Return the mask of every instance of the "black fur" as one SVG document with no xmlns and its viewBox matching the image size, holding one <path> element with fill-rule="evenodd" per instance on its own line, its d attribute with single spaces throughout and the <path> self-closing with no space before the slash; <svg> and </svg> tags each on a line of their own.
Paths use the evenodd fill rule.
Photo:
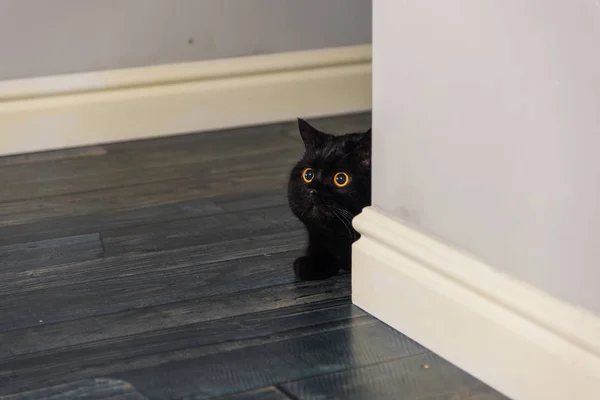
<svg viewBox="0 0 600 400">
<path fill-rule="evenodd" d="M 351 245 L 360 235 L 352 228 L 352 220 L 366 206 L 371 205 L 371 131 L 336 136 L 319 131 L 302 119 L 298 119 L 299 130 L 305 146 L 305 152 L 302 158 L 291 171 L 288 188 L 288 203 L 293 213 L 307 227 L 309 244 L 305 255 L 295 260 L 293 269 L 300 280 L 312 280 L 323 279 L 333 276 L 341 269 L 351 270 Z M 348 185 L 340 188 L 334 184 L 334 177 L 337 172 L 345 172 L 350 179 Z M 302 177 L 306 168 L 311 168 L 314 172 L 314 179 L 309 183 L 305 182 Z"/>
</svg>

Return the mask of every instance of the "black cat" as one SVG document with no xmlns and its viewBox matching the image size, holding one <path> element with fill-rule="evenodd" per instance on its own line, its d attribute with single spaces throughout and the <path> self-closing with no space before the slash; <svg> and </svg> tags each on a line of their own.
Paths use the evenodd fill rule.
<svg viewBox="0 0 600 400">
<path fill-rule="evenodd" d="M 293 269 L 300 280 L 315 280 L 328 278 L 334 275 L 341 269 L 351 269 L 351 244 L 360 237 L 352 226 L 352 220 L 366 206 L 371 205 L 371 129 L 363 133 L 354 133 L 336 136 L 319 131 L 302 119 L 298 119 L 299 130 L 305 146 L 305 152 L 302 158 L 291 171 L 288 188 L 288 202 L 292 212 L 307 227 L 309 244 L 305 255 L 295 260 Z"/>
</svg>

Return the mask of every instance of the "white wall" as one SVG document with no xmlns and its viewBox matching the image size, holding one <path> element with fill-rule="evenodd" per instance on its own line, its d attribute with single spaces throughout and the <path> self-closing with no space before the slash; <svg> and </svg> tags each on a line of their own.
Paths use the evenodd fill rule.
<svg viewBox="0 0 600 400">
<path fill-rule="evenodd" d="M 537 286 L 562 299 L 600 313 L 600 0 L 415 1 L 375 0 L 374 5 L 374 97 L 373 102 L 374 154 L 374 204 L 423 231 L 469 252 L 498 269 Z"/>
<path fill-rule="evenodd" d="M 181 62 L 370 43 L 371 35 L 371 0 L 50 0 L 0 0 L 0 80 L 5 79 Z"/>
</svg>

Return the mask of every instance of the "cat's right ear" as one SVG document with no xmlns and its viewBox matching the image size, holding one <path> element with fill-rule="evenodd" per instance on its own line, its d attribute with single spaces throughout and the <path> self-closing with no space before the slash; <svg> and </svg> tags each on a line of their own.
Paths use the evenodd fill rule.
<svg viewBox="0 0 600 400">
<path fill-rule="evenodd" d="M 326 134 L 318 130 L 312 126 L 306 121 L 298 117 L 298 126 L 300 134 L 306 148 L 318 148 L 320 144 L 325 138 Z"/>
<path fill-rule="evenodd" d="M 372 130 L 370 129 L 363 133 L 358 143 L 357 147 L 357 151 L 359 156 L 360 162 L 360 166 L 364 168 L 371 168 L 372 146 Z"/>
</svg>

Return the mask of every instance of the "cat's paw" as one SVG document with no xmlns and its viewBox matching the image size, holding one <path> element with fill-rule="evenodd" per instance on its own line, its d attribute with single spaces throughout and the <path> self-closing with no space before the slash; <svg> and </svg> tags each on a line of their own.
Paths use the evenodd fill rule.
<svg viewBox="0 0 600 400">
<path fill-rule="evenodd" d="M 340 269 L 336 262 L 326 259 L 322 260 L 311 256 L 303 256 L 296 259 L 293 264 L 294 272 L 297 278 L 302 281 L 319 280 L 328 278 L 336 274 Z"/>
<path fill-rule="evenodd" d="M 307 256 L 303 256 L 298 258 L 294 261 L 293 266 L 294 272 L 297 278 L 303 281 L 308 280 L 312 280 L 310 279 L 313 274 L 313 270 L 311 261 L 311 257 Z"/>
</svg>

